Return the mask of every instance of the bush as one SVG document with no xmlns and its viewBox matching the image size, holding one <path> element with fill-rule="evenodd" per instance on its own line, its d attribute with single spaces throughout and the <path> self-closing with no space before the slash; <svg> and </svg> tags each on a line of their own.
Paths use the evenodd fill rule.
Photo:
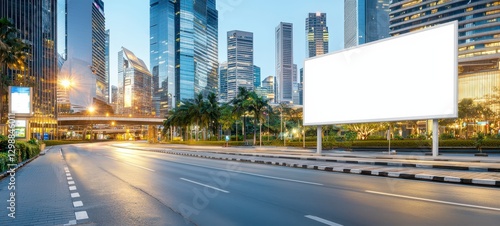
<svg viewBox="0 0 500 226">
<path fill-rule="evenodd" d="M 15 163 L 17 164 L 32 158 L 36 156 L 40 153 L 40 149 L 38 145 L 34 145 L 27 142 L 21 141 L 16 141 L 15 144 L 16 151 L 15 153 L 17 158 Z M 2 140 L 1 142 L 0 140 L 0 145 L 2 152 L 0 152 L 0 168 L 2 172 L 6 171 L 7 169 L 7 164 L 13 163 L 9 161 L 8 154 L 8 141 L 6 140 Z"/>
<path fill-rule="evenodd" d="M 455 139 L 455 135 L 452 133 L 442 133 L 439 138 L 443 140 L 454 139 Z"/>
<path fill-rule="evenodd" d="M 367 137 L 367 140 L 384 140 L 387 138 L 384 136 L 375 135 L 371 135 Z"/>
</svg>

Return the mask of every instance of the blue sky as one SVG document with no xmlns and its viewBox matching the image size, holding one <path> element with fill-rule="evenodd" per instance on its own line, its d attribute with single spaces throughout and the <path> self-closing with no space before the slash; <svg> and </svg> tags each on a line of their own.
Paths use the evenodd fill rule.
<svg viewBox="0 0 500 226">
<path fill-rule="evenodd" d="M 305 56 L 306 47 L 305 32 L 305 19 L 310 12 L 327 12 L 327 24 L 330 36 L 329 51 L 331 52 L 343 49 L 343 0 L 217 0 L 217 7 L 219 11 L 219 62 L 227 61 L 226 41 L 227 31 L 234 30 L 242 30 L 254 33 L 254 64 L 261 68 L 262 79 L 275 73 L 275 28 L 281 22 L 289 22 L 294 24 L 294 61 L 301 69 Z M 122 46 L 134 52 L 136 56 L 144 60 L 149 69 L 149 1 L 141 0 L 127 0 L 127 5 L 122 1 L 111 0 L 105 1 L 106 29 L 110 29 L 110 84 L 117 85 L 117 54 Z"/>
</svg>

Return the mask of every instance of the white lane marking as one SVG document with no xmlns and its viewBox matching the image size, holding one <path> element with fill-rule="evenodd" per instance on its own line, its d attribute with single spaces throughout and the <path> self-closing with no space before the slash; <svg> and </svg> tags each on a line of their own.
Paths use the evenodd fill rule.
<svg viewBox="0 0 500 226">
<path fill-rule="evenodd" d="M 77 221 L 75 220 L 71 220 L 67 223 L 69 224 L 64 224 L 64 226 L 75 225 L 77 224 Z"/>
<path fill-rule="evenodd" d="M 67 180 L 73 180 L 73 178 L 71 177 L 67 177 Z"/>
<path fill-rule="evenodd" d="M 88 215 L 86 211 L 78 211 L 80 212 L 75 212 L 76 221 L 77 220 L 79 220 L 88 219 Z"/>
<path fill-rule="evenodd" d="M 74 191 L 72 190 L 77 190 L 76 186 L 71 186 L 70 185 L 69 190 Z"/>
<path fill-rule="evenodd" d="M 83 205 L 82 201 L 77 201 L 73 202 L 73 204 L 74 207 L 79 207 L 83 206 Z"/>
<path fill-rule="evenodd" d="M 415 197 L 402 195 L 393 194 L 366 190 L 365 192 L 369 193 L 382 195 L 396 197 L 409 199 L 423 201 L 437 203 L 452 205 L 466 207 L 481 209 L 492 210 L 496 211 L 500 211 L 500 208 L 496 208 L 483 206 L 474 205 L 466 204 L 451 202 L 437 200 L 422 198 Z"/>
<path fill-rule="evenodd" d="M 124 161 L 122 161 L 118 159 L 112 157 L 106 156 L 105 157 L 116 160 L 119 162 L 134 166 L 140 168 L 153 172 L 155 172 L 155 170 L 151 169 L 138 165 Z"/>
<path fill-rule="evenodd" d="M 73 181 L 68 181 L 68 185 L 74 185 L 76 183 Z"/>
<path fill-rule="evenodd" d="M 319 222 L 330 226 L 343 226 L 340 224 L 338 224 L 324 219 L 316 216 L 310 215 L 305 215 L 305 217 Z"/>
<path fill-rule="evenodd" d="M 445 176 L 444 181 L 449 182 L 456 182 L 460 183 L 461 181 L 461 179 L 457 177 L 448 176 L 450 177 L 446 177 Z"/>
<path fill-rule="evenodd" d="M 433 175 L 423 174 L 417 174 L 416 173 L 415 178 L 421 179 L 432 180 L 434 176 Z"/>
<path fill-rule="evenodd" d="M 64 167 L 65 172 L 66 171 L 69 170 L 68 167 Z"/>
<path fill-rule="evenodd" d="M 66 176 L 69 177 L 72 175 L 70 173 L 66 173 Z"/>
<path fill-rule="evenodd" d="M 212 189 L 220 191 L 226 193 L 230 193 L 229 191 L 223 190 L 212 186 L 197 182 L 183 178 L 179 178 L 182 180 L 192 183 L 200 185 L 205 187 L 212 188 Z"/>
<path fill-rule="evenodd" d="M 314 185 L 323 186 L 323 184 L 319 183 L 303 181 L 291 179 L 277 177 L 264 175 L 246 172 L 242 171 L 226 169 L 219 168 L 206 166 L 195 164 L 179 162 L 175 162 L 175 163 L 188 165 L 195 166 L 199 167 L 212 169 L 226 171 L 231 172 L 244 174 L 254 176 L 272 179 L 286 181 L 300 183 Z"/>
<path fill-rule="evenodd" d="M 77 192 L 73 193 L 71 193 L 71 197 L 74 198 L 80 197 L 80 194 Z"/>
</svg>

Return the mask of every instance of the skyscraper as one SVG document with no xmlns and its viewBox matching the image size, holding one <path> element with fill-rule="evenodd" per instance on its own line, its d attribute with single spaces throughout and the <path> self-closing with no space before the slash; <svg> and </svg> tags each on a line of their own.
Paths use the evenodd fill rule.
<svg viewBox="0 0 500 226">
<path fill-rule="evenodd" d="M 281 22 L 276 28 L 275 32 L 276 34 L 276 71 L 277 89 L 276 91 L 277 95 L 276 99 L 276 103 L 280 103 L 285 102 L 289 103 L 293 101 L 293 34 L 293 24 L 289 23 Z"/>
<path fill-rule="evenodd" d="M 105 91 L 105 98 L 107 103 L 111 103 L 110 88 L 109 78 L 110 74 L 110 66 L 109 68 L 110 62 L 110 54 L 109 56 L 110 48 L 110 31 L 108 28 L 105 32 L 105 86 L 106 84 Z"/>
<path fill-rule="evenodd" d="M 390 13 L 389 5 L 392 0 L 344 0 L 344 47 L 347 48 L 367 43 L 389 37 L 389 11 Z"/>
<path fill-rule="evenodd" d="M 23 71 L 13 71 L 8 69 L 4 72 L 13 86 L 27 86 L 33 88 L 33 116 L 29 121 L 29 130 L 26 130 L 31 136 L 40 139 L 51 139 L 55 134 L 57 123 L 56 118 L 57 114 L 56 91 L 57 74 L 58 66 L 56 22 L 56 0 L 2 0 L 0 3 L 0 18 L 6 17 L 11 21 L 16 29 L 19 30 L 18 37 L 26 43 L 30 45 L 29 53 L 29 57 L 26 61 L 27 70 Z M 5 124 L 7 119 L 8 104 L 7 98 L 1 97 L 2 104 L 0 124 Z M 1 91 L 1 95 L 7 95 L 5 91 Z M 6 134 L 5 127 L 3 133 Z"/>
<path fill-rule="evenodd" d="M 253 47 L 253 33 L 242 31 L 235 30 L 227 32 L 227 61 L 228 65 L 227 74 L 227 98 L 229 102 L 238 95 L 238 88 L 243 87 L 250 91 L 254 89 Z"/>
<path fill-rule="evenodd" d="M 458 20 L 458 99 L 470 98 L 476 101 L 481 102 L 487 101 L 487 95 L 495 94 L 495 89 L 500 87 L 500 29 L 498 22 L 500 15 L 500 2 L 496 1 L 469 1 L 471 0 L 410 2 L 399 0 L 393 0 L 390 6 L 391 11 L 390 16 L 390 34 L 395 36 L 420 30 L 440 24 Z M 489 106 L 493 110 L 499 112 L 500 107 L 497 103 Z"/>
<path fill-rule="evenodd" d="M 261 68 L 255 65 L 253 66 L 254 80 L 254 87 L 259 87 L 261 84 Z"/>
<path fill-rule="evenodd" d="M 201 93 L 206 96 L 211 92 L 217 93 L 218 85 L 218 17 L 215 0 L 201 0 L 197 1 L 187 0 L 150 0 L 150 56 L 154 85 L 154 96 L 159 102 L 159 114 L 164 115 L 181 100 L 194 98 L 195 93 Z"/>
<path fill-rule="evenodd" d="M 326 24 L 326 13 L 316 12 L 318 13 L 309 13 L 308 18 L 306 18 L 306 23 L 305 30 L 306 28 L 307 51 L 307 57 L 312 57 L 328 53 L 328 48 L 329 37 L 328 28 Z"/>
<path fill-rule="evenodd" d="M 66 61 L 63 65 L 62 69 L 58 76 L 58 80 L 70 80 L 74 84 L 71 88 L 69 95 L 72 111 L 77 112 L 85 110 L 97 101 L 104 103 L 108 102 L 107 96 L 109 79 L 106 76 L 106 38 L 104 8 L 104 2 L 101 0 L 66 0 L 66 48 L 67 54 Z"/>
<path fill-rule="evenodd" d="M 228 102 L 227 95 L 227 77 L 228 63 L 226 62 L 224 62 L 220 64 L 219 71 L 219 101 L 222 102 Z"/>
<path fill-rule="evenodd" d="M 129 50 L 123 47 L 122 49 L 118 54 L 118 96 L 116 113 L 123 115 L 131 115 L 135 116 L 140 115 L 152 115 L 152 93 L 153 89 L 152 84 L 152 77 L 143 60 L 138 58 Z"/>
</svg>

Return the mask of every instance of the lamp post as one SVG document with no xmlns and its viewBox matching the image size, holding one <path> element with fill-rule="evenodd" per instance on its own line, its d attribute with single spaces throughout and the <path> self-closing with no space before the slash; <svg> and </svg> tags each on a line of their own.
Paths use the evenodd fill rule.
<svg viewBox="0 0 500 226">
<path fill-rule="evenodd" d="M 93 127 L 92 114 L 95 110 L 96 109 L 92 106 L 90 106 L 88 110 L 89 112 L 89 116 L 91 120 L 90 127 L 91 125 L 90 139 L 92 142 L 93 138 Z"/>
</svg>

